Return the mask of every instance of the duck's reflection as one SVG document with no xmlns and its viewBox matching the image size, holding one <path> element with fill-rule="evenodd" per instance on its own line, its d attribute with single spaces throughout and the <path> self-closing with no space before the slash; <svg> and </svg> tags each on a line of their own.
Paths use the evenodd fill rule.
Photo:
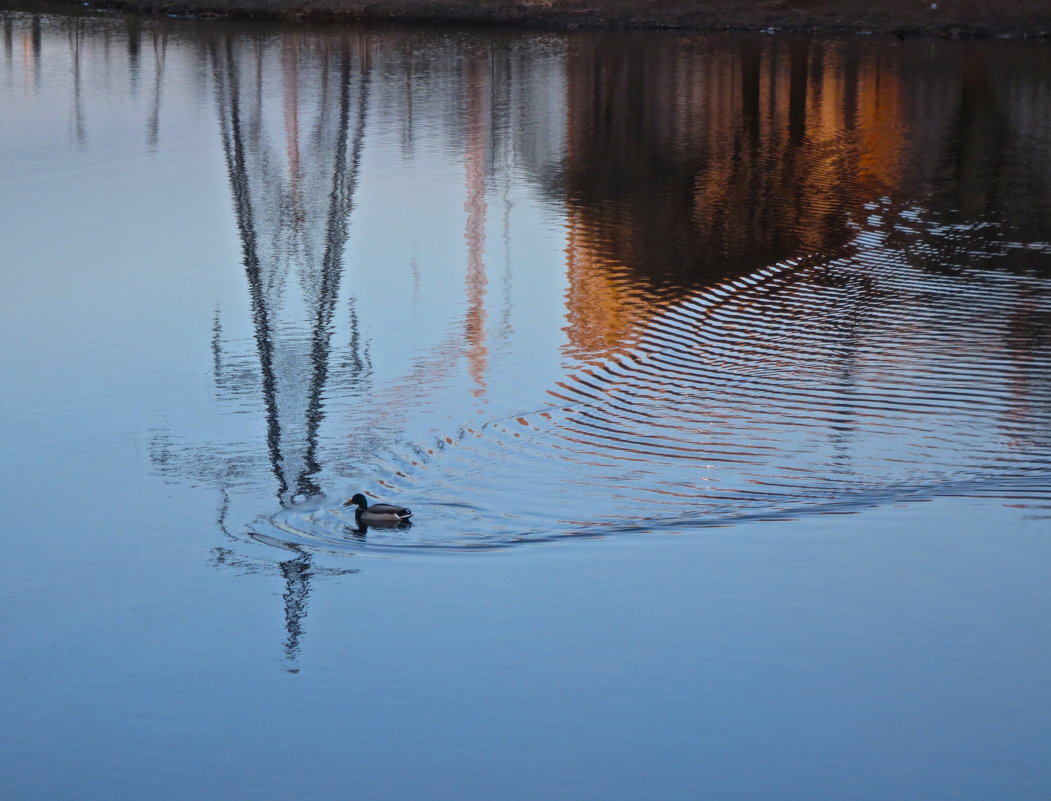
<svg viewBox="0 0 1051 801">
<path fill-rule="evenodd" d="M 344 532 L 349 539 L 361 543 L 365 543 L 370 528 L 384 530 L 400 530 L 404 531 L 410 529 L 413 525 L 411 521 L 407 520 L 396 522 L 375 522 L 369 523 L 358 520 L 353 526 L 349 525 L 344 527 Z"/>
</svg>

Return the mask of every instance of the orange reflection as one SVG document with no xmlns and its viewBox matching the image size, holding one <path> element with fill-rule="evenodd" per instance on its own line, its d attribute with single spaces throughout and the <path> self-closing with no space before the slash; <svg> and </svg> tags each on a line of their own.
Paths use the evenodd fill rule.
<svg viewBox="0 0 1051 801">
<path fill-rule="evenodd" d="M 468 254 L 466 277 L 467 309 L 464 325 L 464 337 L 468 346 L 467 355 L 469 370 L 475 385 L 473 393 L 477 398 L 484 394 L 488 351 L 486 340 L 486 316 L 485 299 L 488 280 L 484 258 L 485 249 L 487 150 L 489 139 L 489 117 L 486 99 L 489 93 L 487 60 L 473 53 L 468 66 L 465 160 L 466 175 L 465 232 Z"/>
<path fill-rule="evenodd" d="M 575 41 L 568 61 L 566 174 L 568 348 L 598 356 L 630 341 L 653 310 L 691 290 L 803 254 L 829 258 L 846 253 L 865 205 L 886 195 L 901 184 L 908 146 L 898 65 L 859 56 L 856 50 L 835 43 L 747 40 L 729 47 L 710 39 L 655 40 L 629 36 L 604 47 L 600 40 Z"/>
</svg>

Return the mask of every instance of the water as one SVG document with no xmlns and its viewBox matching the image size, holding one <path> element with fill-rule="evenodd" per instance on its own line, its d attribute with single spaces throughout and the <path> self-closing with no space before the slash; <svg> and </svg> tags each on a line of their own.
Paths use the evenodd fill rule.
<svg viewBox="0 0 1051 801">
<path fill-rule="evenodd" d="M 0 792 L 5 798 L 815 798 L 1045 798 L 1051 781 L 1047 557 L 1051 556 L 1051 51 L 1018 44 L 611 34 L 558 35 L 398 28 L 304 28 L 4 14 L 0 71 L 0 219 L 4 220 L 0 421 L 6 538 Z M 356 491 L 413 507 L 412 528 L 362 530 L 341 502 Z"/>
</svg>

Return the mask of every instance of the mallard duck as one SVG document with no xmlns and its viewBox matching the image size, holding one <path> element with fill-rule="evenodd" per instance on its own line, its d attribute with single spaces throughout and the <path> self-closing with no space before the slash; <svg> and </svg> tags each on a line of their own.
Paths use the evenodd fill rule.
<svg viewBox="0 0 1051 801">
<path fill-rule="evenodd" d="M 355 513 L 355 519 L 359 524 L 378 525 L 395 525 L 408 523 L 412 513 L 409 509 L 384 503 L 379 503 L 369 506 L 366 497 L 359 493 L 343 503 L 344 506 L 356 506 Z"/>
</svg>

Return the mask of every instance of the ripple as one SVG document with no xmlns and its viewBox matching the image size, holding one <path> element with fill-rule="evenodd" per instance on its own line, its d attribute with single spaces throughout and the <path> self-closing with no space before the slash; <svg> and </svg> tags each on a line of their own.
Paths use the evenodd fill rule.
<svg viewBox="0 0 1051 801">
<path fill-rule="evenodd" d="M 354 550 L 400 548 L 481 549 L 562 538 L 724 526 L 747 520 L 789 519 L 951 495 L 990 497 L 1045 510 L 1051 496 L 1051 283 L 1030 273 L 1010 270 L 1012 251 L 1040 251 L 1044 244 L 1005 243 L 986 230 L 979 258 L 954 270 L 930 269 L 940 247 L 954 258 L 962 242 L 979 251 L 975 231 L 927 219 L 916 209 L 897 214 L 887 205 L 872 208 L 847 257 L 794 259 L 727 281 L 657 309 L 632 345 L 604 360 L 576 362 L 566 377 L 548 390 L 551 406 L 478 423 L 377 463 L 375 494 L 412 505 L 419 523 L 408 530 L 352 532 L 353 519 L 327 505 L 289 509 L 262 524 L 305 544 Z"/>
</svg>

